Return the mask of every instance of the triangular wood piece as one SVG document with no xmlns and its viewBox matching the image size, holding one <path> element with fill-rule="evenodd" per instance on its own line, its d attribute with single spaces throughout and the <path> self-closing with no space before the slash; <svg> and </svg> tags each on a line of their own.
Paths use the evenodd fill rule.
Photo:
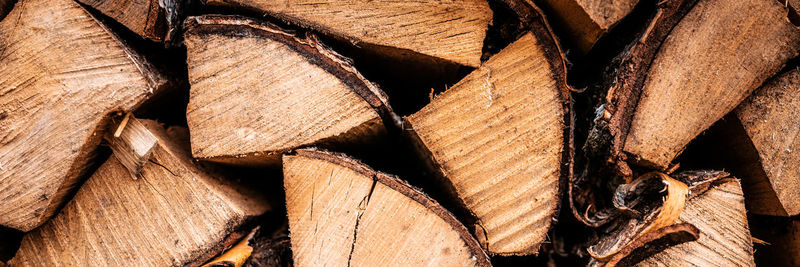
<svg viewBox="0 0 800 267">
<path fill-rule="evenodd" d="M 173 38 L 178 34 L 176 22 L 179 22 L 179 17 L 183 11 L 183 6 L 186 0 L 140 0 L 136 1 L 126 0 L 78 0 L 78 1 L 99 11 L 113 19 L 140 36 L 155 41 L 168 41 Z"/>
<path fill-rule="evenodd" d="M 406 0 L 395 1 L 385 0 L 370 1 L 360 0 L 343 1 L 333 0 L 313 1 L 231 0 L 209 0 L 207 4 L 241 7 L 279 18 L 289 23 L 304 26 L 338 38 L 352 42 L 359 46 L 374 50 L 400 58 L 413 57 L 420 54 L 464 65 L 477 67 L 480 63 L 485 36 L 493 14 L 486 0 L 428 1 L 423 2 Z"/>
<path fill-rule="evenodd" d="M 476 218 L 475 234 L 489 253 L 504 255 L 524 255 L 536 253 L 548 230 L 559 199 L 559 178 L 569 176 L 571 163 L 571 136 L 568 106 L 568 89 L 565 82 L 563 61 L 549 32 L 543 27 L 534 27 L 532 32 L 525 34 L 489 60 L 454 86 L 435 98 L 431 103 L 418 112 L 406 118 L 406 131 L 416 140 L 423 154 L 430 159 L 437 170 L 453 188 L 459 199 Z"/>
<path fill-rule="evenodd" d="M 305 38 L 295 36 L 271 24 L 236 16 L 207 15 L 198 17 L 191 17 L 186 20 L 186 41 L 191 92 L 187 116 L 191 137 L 193 156 L 200 159 L 239 164 L 262 164 L 277 163 L 281 153 L 297 147 L 313 144 L 337 144 L 351 142 L 361 143 L 385 132 L 385 123 L 393 123 L 395 116 L 387 103 L 387 98 L 379 88 L 365 79 L 350 65 L 349 60 L 328 49 L 312 35 Z"/>
<path fill-rule="evenodd" d="M 270 208 L 264 197 L 243 186 L 233 184 L 219 176 L 202 170 L 193 164 L 188 152 L 173 141 L 183 139 L 172 136 L 154 121 L 143 120 L 141 124 L 128 124 L 123 131 L 148 131 L 159 139 L 150 157 L 141 169 L 140 179 L 134 180 L 124 165 L 114 156 L 108 159 L 81 188 L 61 212 L 45 224 L 24 236 L 20 249 L 9 264 L 13 266 L 39 265 L 44 266 L 70 265 L 81 266 L 179 266 L 203 263 L 242 237 L 249 229 L 241 227 Z"/>
<path fill-rule="evenodd" d="M 753 164 L 748 168 L 742 168 L 746 173 L 741 174 L 748 198 L 748 210 L 754 213 L 779 216 L 793 216 L 800 213 L 800 152 L 800 104 L 800 70 L 795 68 L 772 79 L 759 89 L 736 109 L 734 113 L 746 135 L 742 135 L 745 143 L 755 149 L 756 157 L 747 159 Z M 736 150 L 746 150 L 747 148 L 732 147 Z"/>
<path fill-rule="evenodd" d="M 304 149 L 283 157 L 284 179 L 294 264 L 298 266 L 315 266 L 320 265 L 343 266 L 347 265 L 362 266 L 490 266 L 488 257 L 464 226 L 435 201 L 395 177 L 374 171 L 368 167 L 347 157 L 321 151 Z"/>
<path fill-rule="evenodd" d="M 787 60 L 797 55 L 800 48 L 800 30 L 787 19 L 788 11 L 784 5 L 774 0 L 699 0 L 671 31 L 661 45 L 644 75 L 640 98 L 633 114 L 623 150 L 630 155 L 630 160 L 645 166 L 664 170 L 692 139 L 734 108 L 767 79 L 779 71 Z M 623 77 L 619 79 L 640 77 Z"/>
<path fill-rule="evenodd" d="M 553 12 L 553 19 L 559 23 L 564 28 L 563 33 L 567 40 L 581 53 L 587 53 L 593 46 L 595 42 L 632 11 L 640 0 L 546 0 L 542 3 Z"/>
<path fill-rule="evenodd" d="M 164 77 L 124 44 L 77 3 L 70 0 L 31 0 L 18 2 L 7 18 L 0 21 L 0 108 L 0 224 L 25 231 L 33 229 L 55 213 L 71 190 L 92 164 L 87 164 L 93 157 L 103 135 L 99 130 L 103 128 L 111 111 L 132 111 L 149 96 L 162 90 L 170 84 Z"/>
<path fill-rule="evenodd" d="M 737 179 L 725 179 L 716 185 L 712 185 L 706 192 L 690 198 L 679 218 L 677 223 L 688 223 L 697 227 L 700 231 L 700 238 L 696 241 L 688 242 L 670 247 L 637 263 L 637 266 L 686 266 L 690 265 L 701 266 L 754 266 L 752 243 L 744 203 L 744 198 L 740 184 Z"/>
</svg>

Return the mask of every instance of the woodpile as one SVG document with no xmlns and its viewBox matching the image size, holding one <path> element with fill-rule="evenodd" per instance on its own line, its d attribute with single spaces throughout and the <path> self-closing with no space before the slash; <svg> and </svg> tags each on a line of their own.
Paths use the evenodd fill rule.
<svg viewBox="0 0 800 267">
<path fill-rule="evenodd" d="M 800 2 L 792 0 L 541 0 L 371 1 L 163 0 L 0 0 L 0 266 L 516 266 L 520 265 L 607 266 L 796 266 L 800 260 L 800 105 Z"/>
</svg>

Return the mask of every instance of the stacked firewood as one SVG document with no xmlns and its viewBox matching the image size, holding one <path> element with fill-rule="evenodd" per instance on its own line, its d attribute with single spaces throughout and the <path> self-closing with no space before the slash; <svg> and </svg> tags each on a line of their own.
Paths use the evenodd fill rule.
<svg viewBox="0 0 800 267">
<path fill-rule="evenodd" d="M 618 265 L 793 266 L 800 264 L 800 70 L 800 2 L 793 0 L 451 0 L 443 1 L 377 0 L 319 1 L 217 0 L 0 0 L 0 265 L 19 266 L 351 266 L 478 266 L 530 264 L 612 266 Z"/>
</svg>

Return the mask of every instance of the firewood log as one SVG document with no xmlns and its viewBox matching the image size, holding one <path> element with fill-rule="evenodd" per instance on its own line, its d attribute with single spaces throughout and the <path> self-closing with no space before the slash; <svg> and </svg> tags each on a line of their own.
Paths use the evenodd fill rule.
<svg viewBox="0 0 800 267">
<path fill-rule="evenodd" d="M 357 161 L 341 155 L 310 149 L 297 150 L 295 155 L 283 156 L 284 181 L 292 251 L 295 266 L 315 266 L 322 265 L 343 266 L 347 265 L 362 266 L 490 266 L 489 259 L 478 243 L 453 215 L 427 196 L 395 177 L 375 171 Z"/>
<path fill-rule="evenodd" d="M 288 23 L 303 26 L 353 43 L 361 47 L 400 58 L 427 56 L 446 61 L 474 67 L 479 65 L 486 31 L 492 20 L 492 12 L 486 0 L 430 1 L 396 1 L 380 0 L 376 1 L 354 0 L 345 2 L 329 0 L 321 1 L 296 0 L 278 2 L 267 0 L 211 0 L 206 2 L 210 5 L 231 6 L 253 11 L 278 18 Z"/>
<path fill-rule="evenodd" d="M 394 124 L 395 116 L 389 107 L 387 98 L 379 88 L 365 79 L 350 65 L 349 61 L 327 48 L 312 35 L 305 38 L 298 37 L 271 24 L 236 16 L 205 15 L 186 19 L 186 40 L 191 90 L 187 118 L 191 134 L 192 152 L 195 158 L 219 162 L 250 165 L 278 163 L 281 153 L 298 147 L 313 144 L 364 143 L 385 133 L 385 124 Z"/>
<path fill-rule="evenodd" d="M 26 231 L 31 230 L 53 215 L 73 189 L 92 167 L 91 161 L 102 138 L 102 129 L 112 111 L 132 111 L 147 98 L 172 86 L 169 79 L 126 45 L 78 4 L 69 0 L 30 0 L 18 2 L 7 18 L 0 21 L 0 108 L 0 225 Z"/>
<path fill-rule="evenodd" d="M 158 42 L 166 41 L 170 41 L 176 38 L 179 33 L 180 22 L 182 22 L 186 3 L 191 1 L 183 0 L 78 0 L 78 1 L 95 9 L 108 16 L 140 36 L 144 38 Z"/>
<path fill-rule="evenodd" d="M 140 136 L 139 132 L 147 132 L 156 137 L 150 156 L 139 159 L 144 162 L 140 170 L 139 179 L 133 179 L 131 171 L 122 164 L 120 150 L 115 148 L 114 156 L 108 159 L 89 179 L 60 213 L 40 227 L 26 234 L 17 255 L 8 263 L 13 266 L 51 266 L 64 265 L 87 266 L 136 266 L 195 265 L 203 263 L 245 235 L 249 230 L 244 225 L 270 208 L 264 197 L 254 190 L 228 181 L 217 173 L 204 170 L 193 164 L 185 145 L 177 143 L 186 137 L 174 136 L 182 131 L 166 130 L 155 121 L 143 120 L 139 123 L 135 121 L 124 126 L 120 137 L 113 137 L 129 143 L 137 142 L 135 136 Z"/>
<path fill-rule="evenodd" d="M 559 24 L 563 29 L 562 34 L 577 52 L 583 54 L 587 53 L 600 38 L 634 9 L 640 0 L 545 0 L 543 3 L 548 10 L 552 10 L 553 20 Z"/>
<path fill-rule="evenodd" d="M 559 180 L 571 175 L 571 136 L 568 86 L 565 84 L 564 67 L 560 51 L 541 19 L 533 21 L 532 30 L 511 44 L 451 88 L 435 98 L 431 103 L 418 112 L 406 118 L 404 127 L 423 155 L 430 160 L 432 167 L 441 175 L 460 201 L 476 218 L 477 222 L 473 229 L 481 244 L 492 255 L 526 255 L 536 253 L 546 234 L 556 211 L 560 193 Z"/>
</svg>

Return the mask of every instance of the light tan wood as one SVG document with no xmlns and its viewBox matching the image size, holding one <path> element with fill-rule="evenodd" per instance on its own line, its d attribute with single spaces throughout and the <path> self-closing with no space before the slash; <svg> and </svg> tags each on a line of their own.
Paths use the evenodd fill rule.
<svg viewBox="0 0 800 267">
<path fill-rule="evenodd" d="M 587 53 L 602 36 L 631 12 L 640 0 L 546 0 L 542 3 L 553 11 L 552 19 L 558 22 L 560 26 L 565 28 L 563 34 L 579 53 Z"/>
<path fill-rule="evenodd" d="M 734 179 L 728 179 L 727 181 L 714 187 L 704 193 L 690 199 L 679 218 L 677 223 L 689 223 L 697 227 L 700 231 L 700 238 L 696 241 L 688 242 L 670 247 L 638 263 L 637 266 L 754 266 L 752 243 L 747 220 L 743 193 L 738 181 Z"/>
<path fill-rule="evenodd" d="M 131 179 L 128 170 L 114 157 L 110 157 L 87 181 L 61 212 L 42 226 L 24 236 L 20 249 L 9 264 L 15 266 L 176 266 L 203 263 L 222 250 L 225 244 L 231 244 L 243 236 L 249 229 L 240 229 L 240 226 L 269 209 L 264 196 L 242 186 L 235 185 L 216 175 L 211 174 L 194 165 L 187 151 L 173 143 L 163 128 L 154 121 L 142 121 L 149 131 L 159 138 L 150 161 L 143 166 L 140 180 Z"/>
<path fill-rule="evenodd" d="M 634 114 L 623 150 L 631 155 L 631 159 L 641 165 L 662 169 L 666 168 L 675 156 L 681 152 L 686 144 L 709 126 L 729 112 L 769 77 L 779 70 L 789 58 L 796 56 L 800 45 L 800 31 L 787 18 L 787 9 L 775 0 L 700 0 L 675 27 L 661 46 L 652 63 L 643 86 L 640 100 Z"/>
<path fill-rule="evenodd" d="M 64 198 L 93 164 L 89 164 L 102 138 L 108 115 L 114 110 L 131 111 L 143 102 L 145 98 L 166 88 L 169 84 L 166 79 L 110 32 L 73 0 L 30 0 L 18 2 L 7 18 L 0 21 L 0 121 L 0 225 L 26 231 L 33 229 L 55 213 L 57 207 L 63 204 Z"/>
<path fill-rule="evenodd" d="M 95 9 L 110 17 L 142 37 L 156 41 L 163 41 L 167 33 L 167 21 L 165 8 L 161 7 L 159 2 L 170 3 L 179 1 L 147 0 L 78 0 L 78 1 Z"/>
<path fill-rule="evenodd" d="M 787 72 L 777 76 L 760 88 L 741 105 L 734 112 L 750 140 L 758 153 L 757 162 L 760 162 L 760 171 L 755 171 L 752 176 L 742 178 L 747 179 L 749 184 L 759 184 L 768 190 L 748 190 L 748 207 L 751 212 L 761 214 L 783 216 L 792 216 L 800 213 L 800 152 L 800 105 L 800 69 L 793 69 Z M 769 200 L 778 198 L 778 203 Z"/>
<path fill-rule="evenodd" d="M 283 156 L 284 180 L 294 265 L 302 266 L 490 266 L 488 258 L 476 241 L 456 219 L 436 202 L 397 178 L 376 172 L 361 163 L 344 156 L 321 151 L 304 149 L 297 151 L 297 155 Z"/>
<path fill-rule="evenodd" d="M 517 255 L 536 253 L 548 230 L 558 202 L 559 178 L 568 169 L 561 164 L 569 164 L 563 153 L 569 153 L 565 147 L 569 139 L 565 105 L 566 101 L 560 59 L 547 34 L 538 31 L 526 34 L 493 57 L 454 86 L 435 98 L 431 103 L 418 112 L 406 118 L 405 128 L 413 133 L 423 151 L 429 151 L 432 160 L 448 183 L 452 184 L 458 197 L 479 221 L 474 230 L 481 244 L 490 254 Z"/>
<path fill-rule="evenodd" d="M 242 7 L 282 19 L 287 22 L 316 30 L 351 42 L 359 46 L 379 51 L 399 57 L 410 57 L 417 53 L 469 66 L 477 67 L 480 63 L 484 39 L 493 14 L 486 0 L 428 1 L 353 0 L 343 1 L 325 0 L 321 1 L 301 0 L 276 1 L 268 0 L 208 0 L 208 4 Z"/>
<path fill-rule="evenodd" d="M 137 179 L 141 175 L 141 170 L 145 164 L 149 162 L 153 150 L 157 144 L 158 140 L 142 123 L 135 119 L 131 119 L 131 114 L 129 113 L 122 118 L 118 124 L 112 124 L 110 129 L 107 130 L 104 138 L 108 143 L 114 154 L 121 164 L 129 170 L 133 179 Z"/>
<path fill-rule="evenodd" d="M 281 153 L 300 146 L 323 143 L 363 142 L 385 133 L 384 122 L 394 120 L 385 95 L 373 84 L 363 78 L 345 59 L 327 48 L 313 37 L 299 38 L 270 24 L 235 16 L 200 16 L 187 19 L 186 41 L 191 89 L 187 118 L 191 136 L 193 156 L 201 159 L 240 164 L 262 164 L 277 163 Z"/>
</svg>

